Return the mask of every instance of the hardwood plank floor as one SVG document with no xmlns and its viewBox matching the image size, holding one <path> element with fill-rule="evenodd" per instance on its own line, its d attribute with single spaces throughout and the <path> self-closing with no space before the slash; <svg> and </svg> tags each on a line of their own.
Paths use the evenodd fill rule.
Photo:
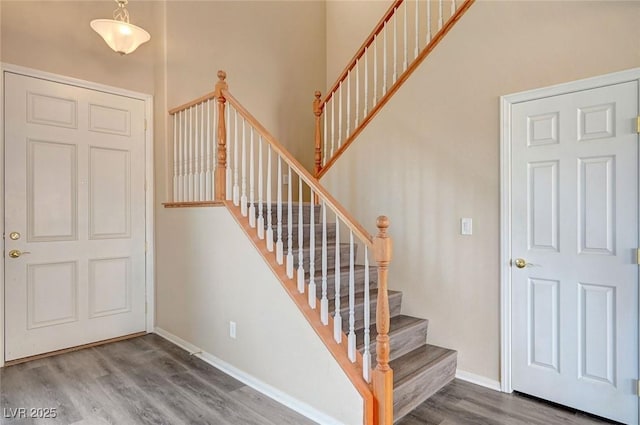
<svg viewBox="0 0 640 425">
<path fill-rule="evenodd" d="M 314 423 L 202 361 L 161 337 L 150 335 L 37 360 L 0 369 L 0 424 L 15 425 L 61 424 L 68 425 L 176 425 L 189 424 L 206 425 L 310 425 Z M 395 425 L 595 425 L 612 423 L 515 394 L 504 394 L 462 381 L 454 380 Z M 57 417 L 45 420 L 7 417 L 18 408 L 56 408 Z"/>
<path fill-rule="evenodd" d="M 585 414 L 560 407 L 535 399 L 516 394 L 505 394 L 476 385 L 456 379 L 446 386 L 399 421 L 396 425 L 561 425 L 592 425 L 611 424 L 616 422 L 601 420 Z"/>
<path fill-rule="evenodd" d="M 180 425 L 185 424 L 210 425 L 311 425 L 313 422 L 272 400 L 160 337 L 152 334 L 145 336 L 37 360 L 0 369 L 0 424 L 15 425 L 48 424 L 97 425 L 109 424 L 120 425 Z M 46 408 L 56 408 L 56 418 L 36 419 L 11 417 L 21 408 Z"/>
</svg>

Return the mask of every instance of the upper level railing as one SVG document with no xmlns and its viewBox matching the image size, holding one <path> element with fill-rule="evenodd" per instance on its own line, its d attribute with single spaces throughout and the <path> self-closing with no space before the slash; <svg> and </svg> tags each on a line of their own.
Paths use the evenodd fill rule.
<svg viewBox="0 0 640 425">
<path fill-rule="evenodd" d="M 391 425 L 393 418 L 393 373 L 389 366 L 389 306 L 387 286 L 387 269 L 391 256 L 391 240 L 386 232 L 390 222 L 385 216 L 377 220 L 378 234 L 373 238 L 286 149 L 229 92 L 224 71 L 219 72 L 215 91 L 193 101 L 169 111 L 173 118 L 173 203 L 193 203 L 217 201 L 226 205 L 248 233 L 254 237 L 254 243 L 289 290 L 290 294 L 362 396 L 365 408 L 365 423 Z M 376 321 L 377 334 L 376 343 L 377 365 L 372 369 L 370 332 L 369 265 L 371 253 L 378 265 Z M 355 288 L 357 283 L 355 271 L 358 245 L 362 248 L 364 300 L 362 312 L 356 312 Z M 356 349 L 356 323 L 362 324 L 363 353 Z M 346 294 L 348 306 L 340 305 Z M 340 293 L 343 286 L 348 290 L 348 294 Z M 331 280 L 334 293 L 329 296 Z"/>
<path fill-rule="evenodd" d="M 469 0 L 394 0 L 391 6 L 359 49 L 323 99 L 320 92 L 316 91 L 312 109 L 316 118 L 315 141 L 315 176 L 320 178 L 348 147 L 389 99 L 415 70 L 475 1 Z"/>
</svg>

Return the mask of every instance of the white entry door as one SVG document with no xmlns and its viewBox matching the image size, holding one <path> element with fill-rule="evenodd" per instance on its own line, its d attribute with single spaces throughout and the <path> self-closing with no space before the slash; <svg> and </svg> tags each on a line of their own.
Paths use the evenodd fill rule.
<svg viewBox="0 0 640 425">
<path fill-rule="evenodd" d="M 7 361 L 112 338 L 145 330 L 145 222 L 144 101 L 6 72 L 5 77 L 5 321 L 5 357 Z"/>
<path fill-rule="evenodd" d="M 514 104 L 511 109 L 512 171 L 511 193 L 512 235 L 512 385 L 515 390 L 628 424 L 638 423 L 638 270 L 636 251 L 638 244 L 638 135 L 634 126 L 638 115 L 638 82 L 629 82 Z"/>
</svg>

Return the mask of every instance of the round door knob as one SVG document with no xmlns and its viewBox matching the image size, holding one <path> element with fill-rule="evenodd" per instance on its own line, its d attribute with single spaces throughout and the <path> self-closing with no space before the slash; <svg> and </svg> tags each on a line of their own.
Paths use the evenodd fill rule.
<svg viewBox="0 0 640 425">
<path fill-rule="evenodd" d="M 9 257 L 12 258 L 18 258 L 22 255 L 24 254 L 28 254 L 31 252 L 22 252 L 19 250 L 14 250 L 16 249 L 9 251 Z"/>
<path fill-rule="evenodd" d="M 521 258 L 517 258 L 514 262 L 514 263 L 517 268 L 523 268 L 527 266 L 527 264 L 525 260 Z"/>
</svg>

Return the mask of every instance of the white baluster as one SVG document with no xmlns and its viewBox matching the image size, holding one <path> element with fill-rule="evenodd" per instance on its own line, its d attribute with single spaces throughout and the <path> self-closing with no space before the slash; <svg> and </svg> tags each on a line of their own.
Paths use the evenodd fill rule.
<svg viewBox="0 0 640 425">
<path fill-rule="evenodd" d="M 193 114 L 193 107 L 190 108 L 189 131 L 189 190 L 188 201 L 192 202 L 194 199 L 194 144 L 194 140 Z"/>
<path fill-rule="evenodd" d="M 322 159 L 323 163 L 323 167 L 326 163 L 327 159 L 328 143 L 327 124 L 327 116 L 328 114 L 325 107 L 323 110 L 324 129 L 323 136 L 324 154 Z"/>
<path fill-rule="evenodd" d="M 404 5 L 404 26 L 403 24 L 404 32 L 404 55 L 403 68 L 403 72 L 407 70 L 408 62 L 408 22 L 407 13 L 408 5 L 408 1 L 405 0 Z"/>
<path fill-rule="evenodd" d="M 309 274 L 308 299 L 309 306 L 313 309 L 316 309 L 316 295 L 315 272 L 315 210 L 313 189 L 310 188 L 310 227 L 309 241 L 310 251 Z"/>
<path fill-rule="evenodd" d="M 330 157 L 333 157 L 335 144 L 335 113 L 334 115 L 335 109 L 335 93 L 334 93 L 331 98 L 331 150 Z"/>
<path fill-rule="evenodd" d="M 340 262 L 340 235 L 339 233 L 340 225 L 338 216 L 336 214 L 335 232 L 336 230 L 335 257 L 335 297 L 334 326 L 334 338 L 336 342 L 341 343 L 342 339 L 342 319 L 340 311 L 340 294 L 341 290 L 340 285 L 341 285 L 340 280 L 341 267 Z"/>
<path fill-rule="evenodd" d="M 349 322 L 348 345 L 348 356 L 352 363 L 356 361 L 356 346 L 355 323 L 355 281 L 354 264 L 355 260 L 353 231 L 350 231 L 349 267 Z"/>
<path fill-rule="evenodd" d="M 383 74 L 382 91 L 382 95 L 386 94 L 387 90 L 387 80 L 388 76 L 387 69 L 388 68 L 387 63 L 387 40 L 388 42 L 387 35 L 387 21 L 383 26 Z"/>
<path fill-rule="evenodd" d="M 262 136 L 259 136 L 258 170 L 258 216 L 257 223 L 258 235 L 259 239 L 264 239 L 265 228 L 263 212 L 263 143 Z"/>
<path fill-rule="evenodd" d="M 363 364 L 363 376 L 366 381 L 370 382 L 371 363 L 370 340 L 370 297 L 369 290 L 370 292 L 369 271 L 368 248 L 365 243 L 364 252 L 364 341 Z"/>
<path fill-rule="evenodd" d="M 218 121 L 220 119 L 226 119 L 226 135 L 227 157 L 226 181 L 227 185 L 226 190 L 227 200 L 233 200 L 233 179 L 232 174 L 234 169 L 231 162 L 231 136 L 230 138 L 231 130 L 230 122 L 231 112 L 231 106 L 228 104 L 226 111 L 225 116 L 221 117 L 218 116 L 217 108 L 214 106 L 214 116 L 216 116 Z M 213 168 L 216 169 L 216 148 L 218 144 L 217 129 L 217 120 L 214 127 L 214 139 L 212 156 L 214 165 Z M 215 173 L 212 173 L 214 180 L 215 182 Z M 215 185 L 211 186 L 215 188 Z"/>
<path fill-rule="evenodd" d="M 287 240 L 288 244 L 287 258 L 286 265 L 287 276 L 292 279 L 294 276 L 294 259 L 292 249 L 293 242 L 292 239 L 293 230 L 292 197 L 292 173 L 291 166 L 288 167 L 287 183 L 288 207 L 287 211 L 288 213 L 288 221 L 287 226 L 288 236 Z"/>
<path fill-rule="evenodd" d="M 177 133 L 178 133 L 177 128 L 177 114 L 173 114 L 173 127 L 174 131 L 173 138 L 173 161 L 174 165 L 173 180 L 173 189 L 172 198 L 174 202 L 178 200 L 178 161 L 177 148 L 178 144 Z"/>
<path fill-rule="evenodd" d="M 324 325 L 328 325 L 328 316 L 329 314 L 328 309 L 327 286 L 327 226 L 326 205 L 323 199 L 322 204 L 322 285 L 321 308 L 321 321 Z"/>
<path fill-rule="evenodd" d="M 347 78 L 347 95 L 346 116 L 346 134 L 345 138 L 349 138 L 348 137 L 350 133 L 350 119 L 351 115 L 350 111 L 351 101 L 351 90 L 350 85 L 351 87 L 350 81 L 351 77 L 350 75 L 351 71 L 348 71 Z"/>
<path fill-rule="evenodd" d="M 199 106 L 195 104 L 195 127 L 194 125 L 195 141 L 194 139 L 195 144 L 194 149 L 195 149 L 194 162 L 194 201 L 201 201 L 200 194 L 200 177 L 201 171 L 200 167 L 201 147 L 201 131 L 200 133 L 201 121 L 202 121 L 199 116 Z"/>
<path fill-rule="evenodd" d="M 273 252 L 274 248 L 274 236 L 272 222 L 273 221 L 272 214 L 272 187 L 271 183 L 272 171 L 272 163 L 271 146 L 267 144 L 268 153 L 267 158 L 267 191 L 266 195 L 267 211 L 267 219 L 266 242 L 268 252 Z"/>
<path fill-rule="evenodd" d="M 443 0 L 439 0 L 439 12 L 438 25 L 438 29 L 441 30 L 443 26 Z"/>
<path fill-rule="evenodd" d="M 205 111 L 205 105 L 203 102 L 201 105 L 201 123 L 200 154 L 200 163 L 199 186 L 200 189 L 199 194 L 199 200 L 202 201 L 206 200 L 206 182 L 205 177 L 206 173 L 205 168 L 205 163 L 206 159 L 205 154 L 206 139 L 205 134 L 205 119 L 204 115 Z"/>
<path fill-rule="evenodd" d="M 183 200 L 183 174 L 182 159 L 183 151 L 182 153 L 183 137 L 182 127 L 183 115 L 183 111 L 178 113 L 178 152 L 177 156 L 178 164 L 178 185 L 177 196 L 176 200 L 180 202 Z"/>
<path fill-rule="evenodd" d="M 359 75 L 360 61 L 356 59 L 356 87 L 355 94 L 356 98 L 355 105 L 355 118 L 354 129 L 357 129 L 359 121 L 359 117 L 360 111 L 359 107 L 360 103 L 360 86 Z"/>
<path fill-rule="evenodd" d="M 452 17 L 455 14 L 456 10 L 456 0 L 451 0 L 451 8 L 450 13 Z"/>
<path fill-rule="evenodd" d="M 372 107 L 376 105 L 377 101 L 377 97 L 378 77 L 377 79 L 378 73 L 378 66 L 377 55 L 378 57 L 377 50 L 377 35 L 375 35 L 374 38 L 374 65 L 373 70 L 374 90 L 372 103 Z"/>
<path fill-rule="evenodd" d="M 368 99 L 369 95 L 368 78 L 368 47 L 366 47 L 365 50 L 364 57 L 365 61 L 364 68 L 364 104 L 363 119 L 366 118 L 368 111 Z"/>
<path fill-rule="evenodd" d="M 256 224 L 256 213 L 254 199 L 254 194 L 255 178 L 254 171 L 255 167 L 254 154 L 254 132 L 253 127 L 250 127 L 250 162 L 249 166 L 250 170 L 249 185 L 250 186 L 249 193 L 249 221 L 250 227 L 255 228 Z"/>
<path fill-rule="evenodd" d="M 281 158 L 278 154 L 277 171 L 277 231 L 276 254 L 276 259 L 278 264 L 282 265 L 284 261 L 284 257 L 282 237 L 282 175 Z"/>
<path fill-rule="evenodd" d="M 189 139 L 188 130 L 188 113 L 186 109 L 183 113 L 183 133 L 184 133 L 182 154 L 183 172 L 183 176 L 182 180 L 183 182 L 182 197 L 181 201 L 188 201 L 189 193 L 188 160 Z"/>
<path fill-rule="evenodd" d="M 213 128 L 217 129 L 215 117 L 216 117 L 215 112 L 216 108 L 214 106 L 214 114 L 212 118 L 211 116 L 210 99 L 207 102 L 207 141 L 206 158 L 205 189 L 205 200 L 213 200 L 213 196 L 212 191 L 213 188 L 212 183 L 213 183 L 212 178 L 213 174 L 212 163 L 212 148 L 211 144 L 212 142 L 212 138 L 211 125 L 213 120 Z M 228 150 L 228 143 L 227 148 Z"/>
<path fill-rule="evenodd" d="M 298 263 L 297 274 L 298 290 L 300 293 L 304 293 L 304 289 L 305 283 L 303 262 L 304 258 L 303 246 L 304 238 L 304 233 L 303 206 L 303 190 L 302 188 L 303 184 L 300 174 L 298 184 L 299 186 L 298 195 Z M 309 206 L 312 208 L 312 205 Z"/>
<path fill-rule="evenodd" d="M 419 51 L 419 1 L 421 0 L 416 0 L 415 3 L 415 44 L 414 55 L 414 59 L 418 57 Z"/>
<path fill-rule="evenodd" d="M 397 78 L 397 21 L 398 19 L 397 8 L 394 8 L 393 17 L 393 61 L 393 82 L 394 84 Z M 385 34 L 385 46 L 386 44 L 386 32 Z M 385 61 L 386 59 L 386 53 L 385 55 Z"/>
<path fill-rule="evenodd" d="M 427 20 L 427 30 L 426 41 L 427 45 L 430 43 L 432 35 L 432 29 L 431 31 L 432 26 L 431 17 L 431 0 L 427 0 L 426 4 Z"/>
<path fill-rule="evenodd" d="M 233 202 L 235 206 L 239 206 L 240 204 L 239 174 L 238 167 L 238 151 L 239 147 L 238 126 L 238 115 L 237 110 L 234 109 L 234 171 L 233 169 L 234 174 L 233 197 Z"/>
<path fill-rule="evenodd" d="M 337 145 L 339 149 L 340 147 L 343 139 L 341 138 L 343 137 L 342 128 L 343 115 L 342 106 L 343 102 L 342 95 L 342 81 L 339 85 L 338 92 L 339 103 L 338 122 L 338 134 Z"/>
<path fill-rule="evenodd" d="M 242 117 L 242 135 L 241 158 L 241 194 L 240 198 L 241 214 L 246 217 L 248 214 L 247 196 L 246 189 L 247 172 L 246 167 L 246 120 Z"/>
</svg>

